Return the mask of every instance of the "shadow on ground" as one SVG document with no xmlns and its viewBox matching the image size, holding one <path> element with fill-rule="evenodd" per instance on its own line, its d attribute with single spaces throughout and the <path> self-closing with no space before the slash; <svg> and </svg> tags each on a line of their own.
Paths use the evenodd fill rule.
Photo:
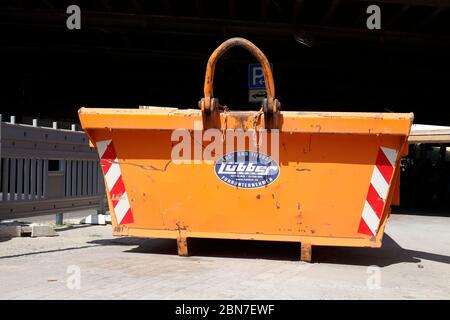
<svg viewBox="0 0 450 320">
<path fill-rule="evenodd" d="M 3 242 L 7 241 L 13 238 L 11 237 L 0 237 L 0 243 Z"/>
<path fill-rule="evenodd" d="M 393 239 L 386 234 L 383 240 L 383 246 L 379 248 L 328 247 L 313 247 L 313 262 L 322 263 L 357 265 L 367 266 L 372 265 L 377 265 L 381 267 L 399 263 L 418 263 L 423 259 L 443 263 L 450 264 L 450 256 L 435 254 L 427 252 L 404 249 L 397 244 Z M 191 238 L 189 242 L 189 255 L 194 256 L 236 258 L 277 260 L 298 261 L 300 254 L 300 244 L 291 242 L 281 242 L 245 240 L 203 239 Z M 125 237 L 121 238 L 95 240 L 88 243 L 100 245 L 111 245 L 138 246 L 124 252 L 177 255 L 176 241 L 172 239 L 148 239 Z"/>
<path fill-rule="evenodd" d="M 69 231 L 77 229 L 81 229 L 89 227 L 98 226 L 96 225 L 86 224 L 82 224 L 80 225 L 67 225 L 59 226 L 55 227 L 55 231 L 59 232 L 57 233 L 62 232 Z"/>
</svg>

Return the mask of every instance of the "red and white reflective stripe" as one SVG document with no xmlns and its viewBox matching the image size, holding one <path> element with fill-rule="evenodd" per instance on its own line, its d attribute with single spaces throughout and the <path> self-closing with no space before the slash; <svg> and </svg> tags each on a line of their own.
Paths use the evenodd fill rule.
<svg viewBox="0 0 450 320">
<path fill-rule="evenodd" d="M 362 213 L 358 232 L 367 235 L 375 236 L 378 230 L 379 225 L 382 213 L 383 213 L 389 189 L 392 179 L 398 154 L 397 150 L 384 147 L 380 147 L 377 156 L 376 162 L 373 171 L 369 188 Z"/>
<path fill-rule="evenodd" d="M 99 154 L 102 169 L 110 196 L 114 211 L 118 224 L 127 224 L 133 222 L 133 215 L 123 181 L 119 163 L 113 144 L 111 140 L 96 141 L 97 150 Z"/>
</svg>

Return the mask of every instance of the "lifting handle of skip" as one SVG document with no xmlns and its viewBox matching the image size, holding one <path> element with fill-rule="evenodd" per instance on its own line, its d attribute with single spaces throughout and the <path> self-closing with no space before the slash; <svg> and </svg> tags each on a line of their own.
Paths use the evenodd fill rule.
<svg viewBox="0 0 450 320">
<path fill-rule="evenodd" d="M 205 120 L 205 116 L 207 116 L 217 112 L 218 110 L 219 103 L 217 99 L 213 98 L 213 86 L 215 66 L 219 58 L 229 49 L 236 46 L 240 46 L 246 49 L 255 56 L 262 66 L 266 89 L 267 97 L 263 103 L 263 107 L 266 118 L 268 118 L 272 115 L 278 115 L 280 107 L 280 103 L 275 97 L 275 89 L 272 71 L 268 60 L 262 51 L 255 45 L 251 42 L 243 38 L 235 37 L 236 38 L 231 38 L 222 43 L 211 55 L 208 61 L 207 66 L 204 85 L 204 98 L 199 102 L 199 106 L 201 109 Z M 267 120 L 266 122 L 266 129 L 267 127 Z M 275 127 L 272 124 L 271 127 Z"/>
</svg>

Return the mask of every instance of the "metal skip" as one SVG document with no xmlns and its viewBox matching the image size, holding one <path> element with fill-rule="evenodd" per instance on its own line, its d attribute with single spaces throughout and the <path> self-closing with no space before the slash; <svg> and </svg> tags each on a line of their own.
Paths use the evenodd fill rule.
<svg viewBox="0 0 450 320">
<path fill-rule="evenodd" d="M 107 188 L 110 209 L 113 214 L 114 235 L 177 239 L 179 255 L 188 255 L 188 238 L 209 238 L 289 241 L 301 243 L 300 260 L 310 261 L 312 246 L 347 246 L 380 247 L 386 223 L 399 186 L 399 164 L 401 156 L 407 154 L 408 138 L 413 118 L 413 113 L 372 113 L 283 111 L 275 95 L 275 88 L 271 68 L 266 57 L 253 43 L 241 38 L 232 38 L 220 45 L 212 54 L 207 64 L 203 97 L 199 103 L 199 109 L 180 109 L 157 107 L 137 109 L 80 108 L 79 113 L 81 124 L 98 151 Z M 238 45 L 251 52 L 262 66 L 267 95 L 258 111 L 234 111 L 221 104 L 213 94 L 214 71 L 217 60 L 230 48 Z"/>
</svg>

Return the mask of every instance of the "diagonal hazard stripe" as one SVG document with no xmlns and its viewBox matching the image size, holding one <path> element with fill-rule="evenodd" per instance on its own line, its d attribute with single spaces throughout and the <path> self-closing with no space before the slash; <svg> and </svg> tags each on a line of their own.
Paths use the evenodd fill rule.
<svg viewBox="0 0 450 320">
<path fill-rule="evenodd" d="M 105 140 L 96 142 L 97 149 L 100 159 L 102 170 L 104 176 L 107 189 L 109 193 L 114 214 L 115 214 L 118 224 L 124 224 L 133 223 L 133 218 L 130 203 L 126 192 L 118 159 L 113 144 L 111 140 Z"/>
<path fill-rule="evenodd" d="M 125 216 L 130 209 L 130 205 L 128 199 L 127 193 L 125 192 L 119 200 L 114 208 L 114 211 L 116 215 L 117 221 L 120 223 L 122 223 L 122 221 Z"/>
<path fill-rule="evenodd" d="M 99 156 L 99 158 L 102 158 L 108 146 L 111 142 L 111 140 L 105 140 L 101 141 L 97 141 L 96 144 L 97 149 Z"/>
<path fill-rule="evenodd" d="M 384 152 L 380 149 L 378 153 L 377 159 L 376 162 L 376 167 L 384 178 L 386 182 L 388 182 L 389 183 L 393 173 L 394 169 L 394 168 L 386 156 Z"/>
<path fill-rule="evenodd" d="M 125 214 L 123 218 L 122 219 L 121 224 L 129 224 L 134 222 L 133 216 L 132 214 L 131 207 Z"/>
<path fill-rule="evenodd" d="M 384 200 L 386 199 L 389 187 L 389 185 L 382 175 L 377 166 L 375 166 L 373 172 L 372 176 L 371 181 L 372 186 L 374 187 L 380 197 Z"/>
<path fill-rule="evenodd" d="M 398 152 L 396 149 L 393 149 L 385 147 L 380 147 L 380 148 L 388 160 L 391 166 L 394 167 L 396 163 Z"/>
<path fill-rule="evenodd" d="M 364 221 L 372 233 L 372 235 L 376 235 L 378 226 L 380 221 L 380 219 L 372 208 L 366 200 L 364 207 L 362 215 L 362 217 Z"/>
<path fill-rule="evenodd" d="M 372 232 L 365 222 L 363 218 L 362 220 L 361 218 L 360 223 L 358 230 L 358 233 L 364 234 L 372 236 L 373 234 Z"/>
<path fill-rule="evenodd" d="M 383 211 L 385 203 L 381 197 L 380 199 L 380 197 L 375 189 L 372 184 L 369 187 L 369 189 L 368 194 L 366 199 L 369 204 L 378 217 L 379 218 L 381 218 Z"/>
<path fill-rule="evenodd" d="M 100 161 L 103 174 L 106 175 L 110 168 L 113 163 L 113 160 L 105 159 L 101 159 Z"/>
<path fill-rule="evenodd" d="M 358 227 L 358 233 L 375 236 L 378 231 L 379 224 L 384 210 L 392 178 L 395 168 L 398 152 L 394 149 L 384 147 L 380 147 L 378 151 L 371 178 L 368 191 L 362 212 L 360 223 Z"/>
<path fill-rule="evenodd" d="M 114 208 L 118 202 L 121 198 L 125 192 L 125 189 L 122 177 L 120 176 L 113 187 L 110 192 L 111 200 L 112 201 Z"/>
<path fill-rule="evenodd" d="M 114 186 L 116 182 L 121 176 L 120 165 L 119 167 L 118 161 L 114 161 L 111 165 L 108 171 L 105 176 L 106 182 L 108 187 L 108 191 L 112 192 L 111 191 Z"/>
</svg>

